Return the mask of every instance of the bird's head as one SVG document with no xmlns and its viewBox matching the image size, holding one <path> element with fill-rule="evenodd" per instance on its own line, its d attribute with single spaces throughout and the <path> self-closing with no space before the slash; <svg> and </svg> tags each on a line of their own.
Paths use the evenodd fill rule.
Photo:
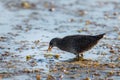
<svg viewBox="0 0 120 80">
<path fill-rule="evenodd" d="M 53 38 L 49 43 L 48 51 L 51 51 L 52 48 L 56 46 L 57 46 L 57 42 L 61 39 L 57 38 Z"/>
</svg>

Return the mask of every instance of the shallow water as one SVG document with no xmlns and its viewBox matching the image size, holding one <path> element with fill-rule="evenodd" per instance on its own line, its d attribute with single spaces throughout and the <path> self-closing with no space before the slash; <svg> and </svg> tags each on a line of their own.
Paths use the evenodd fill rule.
<svg viewBox="0 0 120 80">
<path fill-rule="evenodd" d="M 48 74 L 53 76 L 57 80 L 83 80 L 88 77 L 92 80 L 103 80 L 108 79 L 119 80 L 120 78 L 119 62 L 120 56 L 119 54 L 120 50 L 120 31 L 119 27 L 120 23 L 120 7 L 119 5 L 120 1 L 116 0 L 85 0 L 84 2 L 79 0 L 72 0 L 68 1 L 62 0 L 58 1 L 54 0 L 53 1 L 45 0 L 28 0 L 28 2 L 9 0 L 0 0 L 0 11 L 2 12 L 0 20 L 0 62 L 1 60 L 0 67 L 0 72 L 4 80 L 21 80 L 21 76 L 25 78 L 22 80 L 36 80 L 36 74 L 40 74 L 42 80 L 46 80 Z M 67 35 L 82 34 L 87 34 L 94 35 L 99 34 L 109 32 L 105 36 L 95 47 L 88 51 L 84 53 L 84 58 L 88 60 L 89 64 L 85 62 L 67 62 L 65 65 L 64 61 L 71 59 L 75 57 L 75 55 L 67 52 L 62 51 L 56 48 L 53 48 L 52 52 L 47 53 L 48 44 L 51 39 L 55 37 L 63 37 Z M 89 65 L 98 66 L 93 68 L 89 67 Z M 54 56 L 59 55 L 57 60 Z M 100 66 L 104 67 L 104 69 L 98 67 Z M 98 63 L 93 64 L 96 60 Z M 77 69 L 74 67 L 79 67 Z M 46 57 L 46 53 L 48 56 Z"/>
</svg>

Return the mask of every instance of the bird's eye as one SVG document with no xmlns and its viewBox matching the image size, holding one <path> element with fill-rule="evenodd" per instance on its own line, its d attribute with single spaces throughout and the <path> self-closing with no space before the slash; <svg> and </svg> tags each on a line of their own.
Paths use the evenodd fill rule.
<svg viewBox="0 0 120 80">
<path fill-rule="evenodd" d="M 50 45 L 53 45 L 52 41 L 51 43 L 50 41 Z"/>
</svg>

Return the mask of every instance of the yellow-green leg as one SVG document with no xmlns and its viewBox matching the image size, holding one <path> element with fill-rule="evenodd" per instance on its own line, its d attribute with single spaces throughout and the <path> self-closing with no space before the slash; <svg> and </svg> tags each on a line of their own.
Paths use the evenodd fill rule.
<svg viewBox="0 0 120 80">
<path fill-rule="evenodd" d="M 77 61 L 81 61 L 84 60 L 83 57 L 83 53 L 82 54 L 81 52 L 80 57 L 78 53 L 76 57 Z"/>
</svg>

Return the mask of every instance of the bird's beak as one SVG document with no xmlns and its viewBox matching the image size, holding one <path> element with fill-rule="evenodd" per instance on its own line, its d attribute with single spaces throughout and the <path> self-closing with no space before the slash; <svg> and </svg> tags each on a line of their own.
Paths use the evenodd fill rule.
<svg viewBox="0 0 120 80">
<path fill-rule="evenodd" d="M 53 46 L 49 46 L 47 51 L 51 51 L 52 47 Z"/>
</svg>

